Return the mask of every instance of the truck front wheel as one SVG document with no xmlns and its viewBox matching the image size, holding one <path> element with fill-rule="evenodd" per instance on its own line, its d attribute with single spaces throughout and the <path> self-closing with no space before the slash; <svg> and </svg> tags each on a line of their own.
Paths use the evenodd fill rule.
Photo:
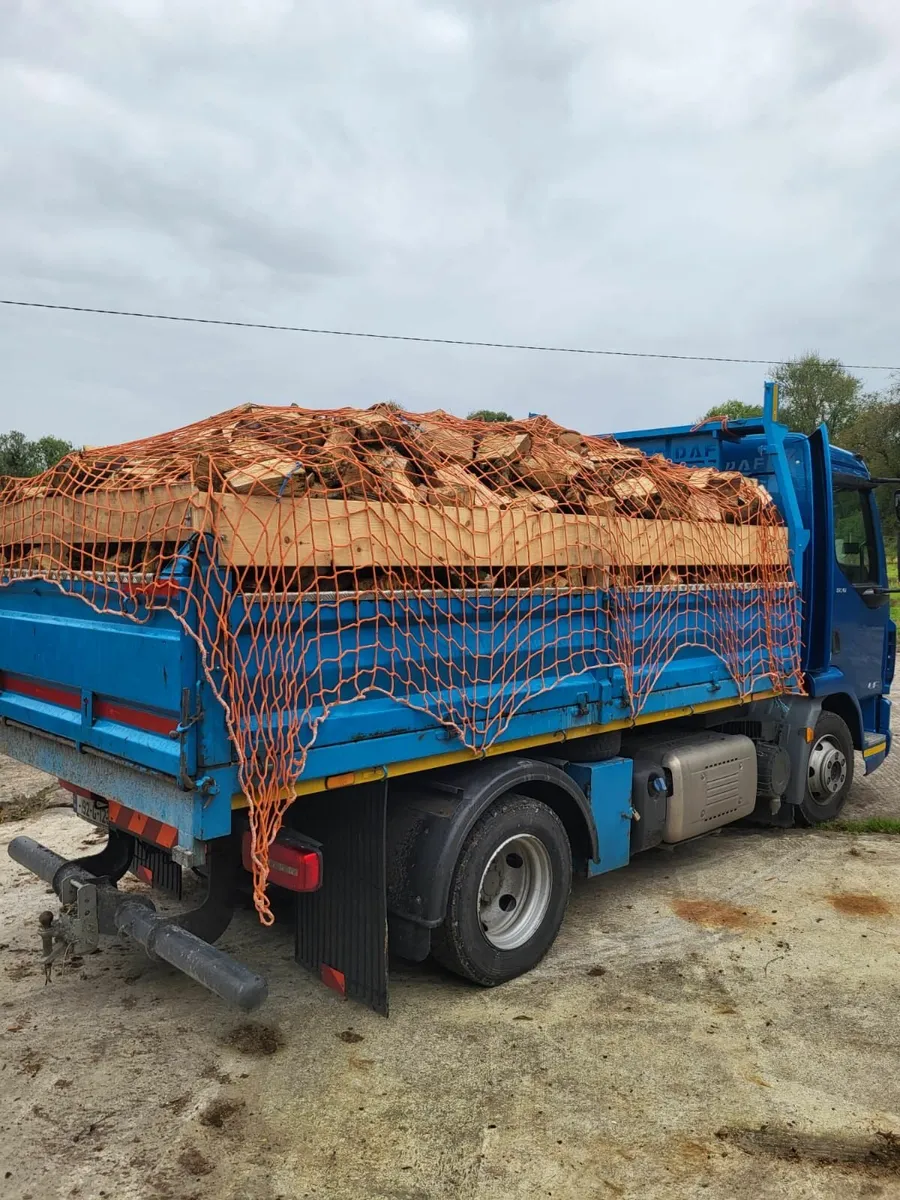
<svg viewBox="0 0 900 1200">
<path fill-rule="evenodd" d="M 495 986 L 526 972 L 539 962 L 555 939 L 565 913 L 572 881 L 572 855 L 567 835 L 561 820 L 547 805 L 528 797 L 509 793 L 498 800 L 477 822 L 465 840 L 451 879 L 445 921 L 432 935 L 432 954 L 449 969 L 484 986 Z"/>
<path fill-rule="evenodd" d="M 834 713 L 823 710 L 817 719 L 807 767 L 807 778 L 804 798 L 797 811 L 801 823 L 810 826 L 833 820 L 840 814 L 852 784 L 854 771 L 854 751 L 852 737 L 846 723 Z"/>
</svg>

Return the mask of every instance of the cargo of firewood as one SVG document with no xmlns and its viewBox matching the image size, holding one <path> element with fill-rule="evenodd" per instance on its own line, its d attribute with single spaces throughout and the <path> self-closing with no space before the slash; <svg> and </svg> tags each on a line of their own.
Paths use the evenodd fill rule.
<svg viewBox="0 0 900 1200">
<path fill-rule="evenodd" d="M 171 433 L 113 448 L 84 448 L 36 479 L 6 481 L 0 493 L 0 540 L 7 565 L 25 570 L 109 569 L 146 564 L 205 534 L 212 538 L 219 562 L 240 567 L 341 572 L 366 571 L 414 584 L 423 571 L 457 585 L 516 572 L 560 586 L 597 586 L 613 572 L 657 571 L 650 581 L 673 583 L 701 570 L 722 572 L 723 583 L 743 568 L 786 567 L 788 546 L 780 516 L 765 488 L 739 473 L 684 467 L 625 445 L 565 429 L 544 417 L 501 424 L 472 423 L 441 412 L 413 415 L 390 405 L 322 411 L 247 405 Z"/>
</svg>

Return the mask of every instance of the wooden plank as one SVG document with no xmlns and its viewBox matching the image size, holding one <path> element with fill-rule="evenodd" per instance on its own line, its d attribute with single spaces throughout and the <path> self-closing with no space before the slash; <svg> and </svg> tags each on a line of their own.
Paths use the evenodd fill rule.
<svg viewBox="0 0 900 1200">
<path fill-rule="evenodd" d="M 789 562 L 787 531 L 784 527 L 741 526 L 682 520 L 657 520 L 637 518 L 617 517 L 612 522 L 618 529 L 617 544 L 626 547 L 625 556 L 609 561 L 628 566 L 734 566 L 785 565 Z"/>
<path fill-rule="evenodd" d="M 540 512 L 522 508 L 450 507 L 302 498 L 280 502 L 265 497 L 211 496 L 210 517 L 218 534 L 220 562 L 241 566 L 315 567 L 333 565 L 340 569 L 384 567 L 493 567 L 557 566 L 566 567 L 750 566 L 788 563 L 786 529 L 693 522 Z"/>
<path fill-rule="evenodd" d="M 203 503 L 203 494 L 196 492 L 190 481 L 121 491 L 85 492 L 73 497 L 36 497 L 0 505 L 0 545 L 22 543 L 45 544 L 53 542 L 69 545 L 127 541 L 171 541 L 181 539 L 192 527 L 190 523 Z"/>
<path fill-rule="evenodd" d="M 564 515 L 519 509 L 478 508 L 309 500 L 279 506 L 252 497 L 249 504 L 237 505 L 224 496 L 215 505 L 213 519 L 219 534 L 222 560 L 236 565 L 333 566 L 343 569 L 397 566 L 413 567 L 582 565 L 595 565 L 597 558 L 596 531 L 584 523 L 567 525 Z"/>
<path fill-rule="evenodd" d="M 713 521 L 653 520 L 604 514 L 576 515 L 514 506 L 507 508 L 378 503 L 370 501 L 206 494 L 185 483 L 123 492 L 84 493 L 79 497 L 35 499 L 8 504 L 0 511 L 0 544 L 83 545 L 111 542 L 156 542 L 181 540 L 189 531 L 215 527 L 219 538 L 221 560 L 239 566 L 335 566 L 340 569 L 398 566 L 607 568 L 614 567 L 785 565 L 788 561 L 786 529 L 731 525 Z"/>
</svg>

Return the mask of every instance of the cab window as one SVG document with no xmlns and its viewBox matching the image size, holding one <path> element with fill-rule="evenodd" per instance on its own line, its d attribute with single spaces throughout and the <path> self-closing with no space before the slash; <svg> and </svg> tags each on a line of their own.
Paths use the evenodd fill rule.
<svg viewBox="0 0 900 1200">
<path fill-rule="evenodd" d="M 852 488 L 837 488 L 834 493 L 834 528 L 836 560 L 845 577 L 855 586 L 879 584 L 879 565 L 876 538 L 869 491 Z"/>
</svg>

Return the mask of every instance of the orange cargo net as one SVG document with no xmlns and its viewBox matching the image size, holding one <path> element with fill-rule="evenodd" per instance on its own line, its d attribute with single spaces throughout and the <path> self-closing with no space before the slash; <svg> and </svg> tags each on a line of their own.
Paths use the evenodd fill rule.
<svg viewBox="0 0 900 1200">
<path fill-rule="evenodd" d="M 169 609 L 198 642 L 205 676 L 223 706 L 249 804 L 255 903 L 263 923 L 273 920 L 265 892 L 269 852 L 322 723 L 334 706 L 377 692 L 430 714 L 474 752 L 500 738 L 522 705 L 566 679 L 594 669 L 618 666 L 624 679 L 623 717 L 637 717 L 665 667 L 687 646 L 707 648 L 725 664 L 743 698 L 763 688 L 779 692 L 800 687 L 799 610 L 783 521 L 765 488 L 739 474 L 687 468 L 606 439 L 583 437 L 544 418 L 501 424 L 468 421 L 440 412 L 412 414 L 392 406 L 320 411 L 247 405 L 179 430 L 119 446 L 78 451 L 38 478 L 7 480 L 0 490 L 0 535 L 4 581 L 25 577 L 99 583 L 85 599 L 100 611 L 122 611 L 142 621 L 153 607 Z M 151 602 L 135 606 L 136 578 Z"/>
</svg>

